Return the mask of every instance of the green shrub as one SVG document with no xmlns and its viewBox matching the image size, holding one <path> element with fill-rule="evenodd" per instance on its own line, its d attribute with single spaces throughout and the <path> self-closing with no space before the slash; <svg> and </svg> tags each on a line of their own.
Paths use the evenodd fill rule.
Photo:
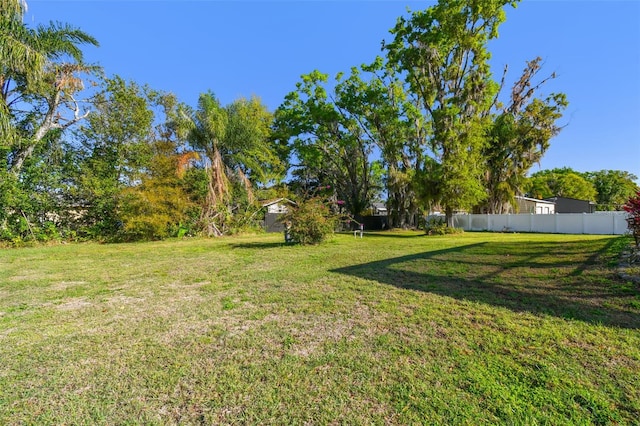
<svg viewBox="0 0 640 426">
<path fill-rule="evenodd" d="M 178 235 L 181 224 L 189 224 L 189 214 L 194 207 L 181 187 L 174 185 L 170 182 L 159 180 L 148 179 L 139 186 L 125 189 L 121 195 L 119 206 L 119 215 L 122 221 L 122 226 L 118 231 L 116 239 L 126 241 L 143 241 L 158 240 Z M 188 228 L 184 232 L 188 232 Z"/>
<path fill-rule="evenodd" d="M 338 218 L 322 200 L 318 198 L 312 198 L 290 209 L 289 213 L 285 214 L 282 219 L 286 226 L 291 240 L 304 245 L 313 244 L 318 244 L 324 240 L 333 233 L 338 222 Z"/>
<path fill-rule="evenodd" d="M 465 231 L 461 228 L 449 227 L 446 223 L 445 217 L 431 217 L 426 220 L 425 227 L 425 233 L 428 235 L 442 235 L 463 233 Z"/>
</svg>

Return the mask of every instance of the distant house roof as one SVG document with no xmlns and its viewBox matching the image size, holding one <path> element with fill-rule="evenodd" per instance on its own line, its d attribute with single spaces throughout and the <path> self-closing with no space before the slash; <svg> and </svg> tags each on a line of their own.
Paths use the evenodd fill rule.
<svg viewBox="0 0 640 426">
<path fill-rule="evenodd" d="M 564 200 L 571 201 L 578 201 L 587 203 L 595 205 L 596 203 L 592 201 L 588 200 L 572 198 L 571 197 L 553 196 L 555 197 L 550 197 L 543 199 L 545 200 L 555 202 Z"/>
<path fill-rule="evenodd" d="M 288 199 L 283 197 L 284 198 L 280 198 L 268 200 L 264 200 L 260 202 L 262 207 L 267 207 L 276 204 L 285 204 L 296 205 L 298 204 L 293 201 Z"/>
<path fill-rule="evenodd" d="M 372 202 L 371 205 L 373 216 L 386 216 L 388 215 L 388 211 L 386 206 L 385 203 L 381 202 Z"/>
</svg>

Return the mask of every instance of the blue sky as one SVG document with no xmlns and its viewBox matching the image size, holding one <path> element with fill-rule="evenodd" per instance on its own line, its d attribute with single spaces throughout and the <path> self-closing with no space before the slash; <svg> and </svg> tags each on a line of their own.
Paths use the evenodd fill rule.
<svg viewBox="0 0 640 426">
<path fill-rule="evenodd" d="M 103 66 L 107 75 L 117 75 L 157 89 L 175 93 L 182 102 L 195 105 L 199 94 L 211 90 L 226 104 L 239 97 L 259 96 L 272 111 L 278 107 L 287 93 L 293 90 L 301 75 L 316 69 L 331 75 L 371 61 L 380 53 L 381 40 L 391 38 L 388 32 L 399 16 L 407 14 L 407 8 L 414 10 L 427 8 L 433 1 L 350 0 L 334 1 L 283 1 L 75 0 L 28 0 L 27 24 L 60 20 L 78 27 L 97 38 L 102 46 L 85 50 L 86 60 Z M 570 103 L 560 124 L 567 126 L 554 140 L 540 164 L 530 172 L 567 166 L 582 172 L 606 169 L 629 171 L 640 178 L 640 0 L 616 1 L 565 0 L 561 1 L 524 0 L 516 9 L 507 8 L 507 21 L 501 26 L 499 39 L 491 42 L 492 66 L 498 80 L 505 65 L 509 65 L 508 84 L 518 77 L 527 60 L 540 56 L 544 60 L 543 76 L 556 72 L 557 78 L 546 85 L 541 93 L 565 92 Z"/>
</svg>

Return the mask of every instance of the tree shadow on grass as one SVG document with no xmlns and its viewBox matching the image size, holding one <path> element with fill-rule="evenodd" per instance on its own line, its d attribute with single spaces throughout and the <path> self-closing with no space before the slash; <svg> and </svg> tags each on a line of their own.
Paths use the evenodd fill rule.
<svg viewBox="0 0 640 426">
<path fill-rule="evenodd" d="M 506 243 L 480 243 L 446 249 L 430 251 L 335 269 L 331 271 L 395 286 L 399 288 L 419 291 L 506 308 L 516 312 L 526 312 L 630 329 L 640 329 L 640 314 L 625 307 L 638 295 L 638 290 L 626 287 L 610 270 L 601 267 L 599 258 L 613 244 L 614 240 L 604 243 L 591 240 L 560 243 L 552 242 Z M 601 244 L 596 252 L 590 244 Z"/>
<path fill-rule="evenodd" d="M 233 243 L 228 246 L 234 249 L 266 249 L 287 246 L 291 246 L 292 244 L 283 241 L 281 242 L 260 242 L 238 243 Z"/>
<path fill-rule="evenodd" d="M 368 231 L 365 229 L 364 233 L 364 237 L 370 236 L 373 237 L 380 237 L 401 239 L 422 238 L 426 237 L 426 234 L 422 231 L 423 232 L 408 233 L 410 234 L 404 233 L 400 233 L 393 231 L 386 231 L 382 230 L 378 231 Z"/>
</svg>

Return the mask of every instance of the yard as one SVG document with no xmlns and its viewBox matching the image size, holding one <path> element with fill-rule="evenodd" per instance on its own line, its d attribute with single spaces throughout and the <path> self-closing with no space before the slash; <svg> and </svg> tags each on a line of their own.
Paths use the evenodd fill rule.
<svg viewBox="0 0 640 426">
<path fill-rule="evenodd" d="M 483 424 L 633 424 L 640 416 L 640 286 L 616 277 L 614 264 L 627 238 L 602 236 L 474 233 L 437 237 L 408 232 L 386 232 L 355 239 L 351 234 L 339 235 L 321 247 L 284 246 L 281 234 L 214 239 L 173 240 L 153 243 L 108 245 L 86 244 L 0 250 L 0 424 Z"/>
</svg>

